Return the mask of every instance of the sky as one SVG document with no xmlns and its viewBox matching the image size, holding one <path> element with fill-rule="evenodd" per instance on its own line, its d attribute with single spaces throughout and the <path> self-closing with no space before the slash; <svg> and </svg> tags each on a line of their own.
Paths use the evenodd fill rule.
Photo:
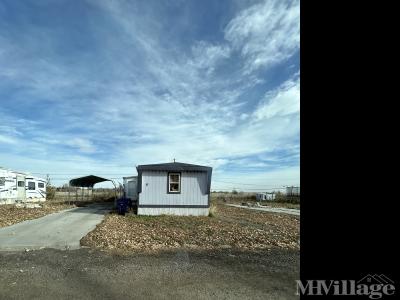
<svg viewBox="0 0 400 300">
<path fill-rule="evenodd" d="M 136 165 L 176 161 L 213 167 L 212 190 L 266 191 L 300 183 L 300 66 L 299 1 L 269 0 L 265 1 L 229 0 L 190 1 L 176 0 L 172 1 L 52 0 L 1 0 L 0 5 L 0 166 L 41 176 L 49 174 L 53 185 L 61 185 L 78 176 L 93 174 L 122 181 L 122 176 L 136 175 Z"/>
</svg>

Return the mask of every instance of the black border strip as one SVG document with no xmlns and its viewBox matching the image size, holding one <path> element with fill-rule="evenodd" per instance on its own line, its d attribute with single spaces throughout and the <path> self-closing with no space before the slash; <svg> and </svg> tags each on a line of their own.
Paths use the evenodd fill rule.
<svg viewBox="0 0 400 300">
<path fill-rule="evenodd" d="M 142 208 L 209 208 L 209 205 L 156 205 L 149 205 L 143 204 L 145 205 L 140 205 L 137 207 Z"/>
</svg>

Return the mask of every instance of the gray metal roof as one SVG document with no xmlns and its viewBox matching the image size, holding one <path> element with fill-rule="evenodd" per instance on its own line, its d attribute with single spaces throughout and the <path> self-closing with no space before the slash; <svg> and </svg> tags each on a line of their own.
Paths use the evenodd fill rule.
<svg viewBox="0 0 400 300">
<path fill-rule="evenodd" d="M 211 170 L 212 168 L 210 167 L 198 165 L 183 163 L 177 162 L 173 162 L 171 163 L 151 164 L 145 165 L 141 165 L 137 166 L 137 170 L 140 171 L 146 170 L 165 171 L 203 171 L 207 172 Z"/>
</svg>

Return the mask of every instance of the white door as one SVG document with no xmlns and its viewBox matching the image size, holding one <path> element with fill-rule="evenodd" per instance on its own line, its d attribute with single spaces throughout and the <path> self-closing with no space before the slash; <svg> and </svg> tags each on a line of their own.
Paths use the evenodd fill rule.
<svg viewBox="0 0 400 300">
<path fill-rule="evenodd" d="M 25 176 L 21 175 L 17 175 L 17 200 L 21 200 L 21 201 L 25 202 L 26 198 L 26 193 L 25 180 Z"/>
</svg>

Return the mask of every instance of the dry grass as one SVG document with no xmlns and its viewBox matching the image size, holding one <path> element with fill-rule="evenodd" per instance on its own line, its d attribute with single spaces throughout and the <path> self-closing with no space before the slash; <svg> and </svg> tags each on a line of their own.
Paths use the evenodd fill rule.
<svg viewBox="0 0 400 300">
<path fill-rule="evenodd" d="M 9 226 L 23 221 L 28 220 L 39 218 L 52 213 L 60 211 L 65 209 L 75 207 L 67 204 L 60 204 L 48 202 L 45 202 L 41 208 L 18 208 L 13 205 L 0 205 L 0 227 Z"/>
<path fill-rule="evenodd" d="M 217 205 L 213 203 L 212 203 L 209 209 L 209 217 L 215 217 L 217 214 L 218 208 L 217 210 Z"/>
<path fill-rule="evenodd" d="M 220 204 L 242 204 L 242 202 L 255 204 L 257 202 L 255 198 L 255 193 L 231 194 L 233 193 L 212 193 L 212 202 Z M 300 203 L 293 203 L 281 201 L 259 201 L 260 205 L 265 206 L 285 208 L 294 209 L 300 209 Z"/>
<path fill-rule="evenodd" d="M 260 203 L 262 206 L 278 208 L 299 209 L 300 209 L 300 204 L 292 203 L 279 202 L 273 201 L 264 201 Z"/>
<path fill-rule="evenodd" d="M 182 247 L 201 250 L 214 250 L 230 248 L 240 250 L 263 250 L 272 248 L 299 249 L 299 218 L 295 216 L 246 210 L 218 204 L 218 214 L 212 217 L 146 216 L 138 216 L 134 215 L 125 217 L 110 213 L 98 227 L 81 240 L 82 245 L 111 250 L 115 249 L 131 251 L 152 251 L 173 249 Z"/>
</svg>

